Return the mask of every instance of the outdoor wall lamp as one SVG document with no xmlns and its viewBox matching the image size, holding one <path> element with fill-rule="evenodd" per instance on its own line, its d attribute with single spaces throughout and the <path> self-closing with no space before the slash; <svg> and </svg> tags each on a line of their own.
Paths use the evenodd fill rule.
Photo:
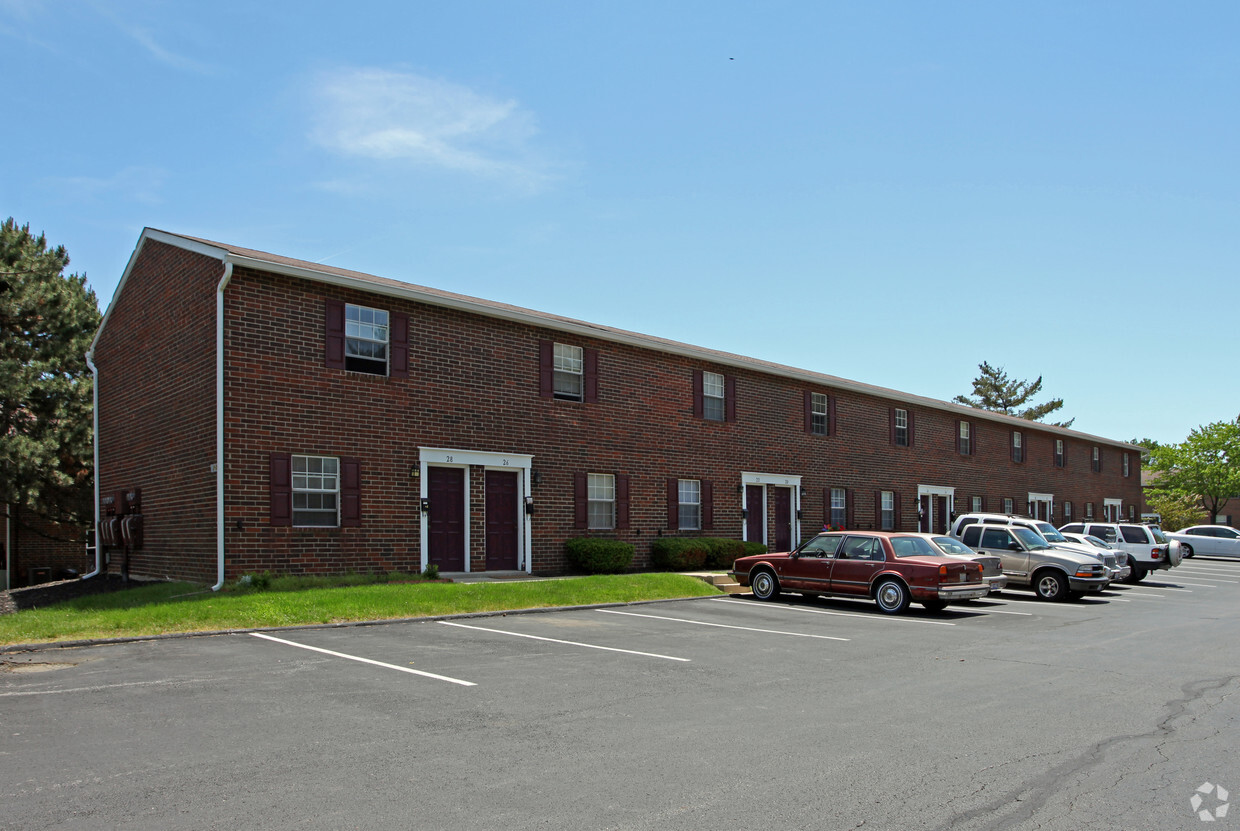
<svg viewBox="0 0 1240 831">
<path fill-rule="evenodd" d="M 428 513 L 430 506 L 430 502 L 429 498 L 420 498 L 420 509 L 422 513 Z"/>
<path fill-rule="evenodd" d="M 534 512 L 534 508 L 533 497 L 528 495 L 524 497 L 524 501 L 525 513 L 528 515 L 532 515 Z"/>
<path fill-rule="evenodd" d="M 749 514 L 749 512 L 747 508 L 742 508 L 741 511 L 742 517 L 743 519 L 747 519 Z"/>
<path fill-rule="evenodd" d="M 410 469 L 409 476 L 414 479 L 420 478 L 420 465 L 413 465 Z"/>
<path fill-rule="evenodd" d="M 536 486 L 541 483 L 541 472 L 538 470 L 533 470 L 531 474 L 531 480 L 533 485 Z"/>
</svg>

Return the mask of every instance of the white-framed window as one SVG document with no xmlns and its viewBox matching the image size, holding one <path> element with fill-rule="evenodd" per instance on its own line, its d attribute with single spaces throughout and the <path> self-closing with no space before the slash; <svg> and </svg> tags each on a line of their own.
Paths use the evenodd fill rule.
<svg viewBox="0 0 1240 831">
<path fill-rule="evenodd" d="M 1065 523 L 1071 521 L 1072 517 L 1073 505 L 1071 501 L 1064 501 L 1062 504 L 1063 519 Z"/>
<path fill-rule="evenodd" d="M 881 503 L 881 530 L 894 530 L 895 522 L 894 491 L 882 491 L 880 495 Z"/>
<path fill-rule="evenodd" d="M 1125 452 L 1122 456 L 1122 476 L 1126 478 L 1130 476 L 1130 459 L 1129 454 Z"/>
<path fill-rule="evenodd" d="M 725 378 L 722 374 L 711 372 L 702 372 L 703 388 L 703 417 L 709 420 L 724 421 L 726 417 L 725 396 Z"/>
<path fill-rule="evenodd" d="M 603 474 L 589 473 L 588 478 L 588 529 L 609 530 L 615 528 L 615 476 L 611 474 Z"/>
<path fill-rule="evenodd" d="M 894 412 L 894 437 L 896 446 L 909 447 L 908 410 L 896 408 Z"/>
<path fill-rule="evenodd" d="M 582 347 L 558 343 L 554 343 L 553 363 L 553 398 L 578 401 L 583 400 L 584 352 Z"/>
<path fill-rule="evenodd" d="M 843 529 L 846 525 L 847 513 L 847 493 L 845 488 L 831 488 L 830 493 L 830 523 Z"/>
<path fill-rule="evenodd" d="M 1094 517 L 1094 502 L 1085 502 L 1085 520 L 1092 520 Z"/>
<path fill-rule="evenodd" d="M 975 513 L 979 513 L 983 511 L 983 498 L 980 496 L 971 496 L 971 512 Z"/>
<path fill-rule="evenodd" d="M 964 421 L 959 422 L 959 452 L 963 455 L 971 455 L 971 426 L 970 422 Z"/>
<path fill-rule="evenodd" d="M 829 428 L 828 395 L 820 393 L 811 393 L 811 432 L 816 435 L 827 435 Z"/>
<path fill-rule="evenodd" d="M 1003 503 L 1003 513 L 1010 515 L 1014 513 L 1014 500 L 1011 498 L 1004 498 Z"/>
<path fill-rule="evenodd" d="M 387 310 L 349 304 L 345 304 L 345 365 L 348 370 L 381 375 L 388 375 L 389 337 L 389 319 Z"/>
<path fill-rule="evenodd" d="M 1012 431 L 1012 460 L 1018 463 L 1023 462 L 1023 437 L 1021 431 Z"/>
<path fill-rule="evenodd" d="M 1064 443 L 1062 439 L 1056 439 L 1055 446 L 1054 463 L 1056 467 L 1064 467 Z"/>
<path fill-rule="evenodd" d="M 1100 449 L 1097 445 L 1092 448 L 1092 458 L 1091 463 L 1092 471 L 1096 473 L 1101 472 L 1101 464 Z"/>
<path fill-rule="evenodd" d="M 293 525 L 308 527 L 335 527 L 339 525 L 339 460 L 334 457 L 292 455 L 292 473 Z"/>
<path fill-rule="evenodd" d="M 678 500 L 679 504 L 678 513 L 678 529 L 683 530 L 701 530 L 701 485 L 699 480 L 678 480 Z"/>
</svg>

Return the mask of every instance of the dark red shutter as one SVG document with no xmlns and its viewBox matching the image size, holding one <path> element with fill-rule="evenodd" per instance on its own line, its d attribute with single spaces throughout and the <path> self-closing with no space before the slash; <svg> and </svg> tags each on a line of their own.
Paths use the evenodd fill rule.
<svg viewBox="0 0 1240 831">
<path fill-rule="evenodd" d="M 813 433 L 813 393 L 809 391 L 804 391 L 804 432 L 809 433 Z"/>
<path fill-rule="evenodd" d="M 574 474 L 574 527 L 578 529 L 585 529 L 588 525 L 588 473 L 579 472 Z"/>
<path fill-rule="evenodd" d="M 737 421 L 737 403 L 736 399 L 737 393 L 736 381 L 735 377 L 727 376 L 725 382 L 725 417 L 726 421 L 733 422 Z"/>
<path fill-rule="evenodd" d="M 696 418 L 703 418 L 704 413 L 703 394 L 703 370 L 693 370 L 692 382 L 693 404 L 693 416 Z"/>
<path fill-rule="evenodd" d="M 273 526 L 291 526 L 292 520 L 291 455 L 287 453 L 271 453 L 269 459 L 269 487 L 270 509 L 269 524 Z"/>
<path fill-rule="evenodd" d="M 889 444 L 895 445 L 896 441 L 896 425 L 895 408 L 889 408 Z"/>
<path fill-rule="evenodd" d="M 875 524 L 874 528 L 877 530 L 882 530 L 882 498 L 881 491 L 876 490 L 874 493 L 874 505 L 875 515 L 874 513 Z"/>
<path fill-rule="evenodd" d="M 1013 463 L 1017 461 L 1015 441 L 1015 431 L 1010 432 L 1009 442 L 1010 458 Z"/>
<path fill-rule="evenodd" d="M 584 359 L 583 372 L 584 376 L 583 381 L 583 395 L 585 403 L 596 403 L 598 398 L 598 360 L 599 354 L 597 349 L 585 348 L 583 352 Z"/>
<path fill-rule="evenodd" d="M 836 400 L 834 395 L 828 394 L 828 414 L 827 435 L 835 435 L 837 430 L 836 417 Z"/>
<path fill-rule="evenodd" d="M 705 530 L 713 529 L 713 482 L 704 480 L 700 482 L 701 494 L 702 528 Z"/>
<path fill-rule="evenodd" d="M 907 431 L 908 445 L 910 448 L 914 446 L 915 442 L 915 431 L 914 414 L 911 409 L 906 411 L 907 413 Z"/>
<path fill-rule="evenodd" d="M 976 427 L 976 423 L 971 421 L 966 422 L 969 426 L 969 432 L 970 438 L 969 451 L 968 455 L 975 456 L 977 453 L 978 431 Z"/>
<path fill-rule="evenodd" d="M 901 530 L 902 499 L 899 491 L 893 492 L 893 530 Z"/>
<path fill-rule="evenodd" d="M 345 305 L 343 301 L 327 297 L 325 315 L 325 367 L 343 369 L 345 365 Z"/>
<path fill-rule="evenodd" d="M 615 478 L 616 498 L 616 527 L 621 530 L 630 528 L 630 518 L 629 476 L 625 474 L 617 474 Z"/>
<path fill-rule="evenodd" d="M 546 340 L 539 340 L 539 397 L 549 398 L 553 396 L 553 367 L 554 345 L 552 341 Z"/>
<path fill-rule="evenodd" d="M 845 489 L 845 510 L 847 527 L 851 529 L 855 527 L 854 496 L 854 489 Z"/>
<path fill-rule="evenodd" d="M 823 489 L 823 501 L 824 505 L 823 510 L 823 526 L 825 527 L 831 523 L 831 487 L 827 487 Z"/>
<path fill-rule="evenodd" d="M 956 447 L 957 453 L 963 453 L 961 430 L 962 425 L 964 422 L 958 418 L 956 421 Z"/>
<path fill-rule="evenodd" d="M 670 477 L 667 481 L 667 509 L 668 517 L 667 526 L 669 530 L 677 530 L 679 522 L 679 503 L 678 480 Z"/>
<path fill-rule="evenodd" d="M 396 378 L 408 378 L 409 361 L 408 316 L 402 313 L 392 313 L 390 331 L 391 349 L 390 376 Z"/>
<path fill-rule="evenodd" d="M 342 458 L 340 462 L 341 476 L 341 527 L 359 527 L 361 523 L 360 496 L 360 462 L 356 459 Z"/>
</svg>

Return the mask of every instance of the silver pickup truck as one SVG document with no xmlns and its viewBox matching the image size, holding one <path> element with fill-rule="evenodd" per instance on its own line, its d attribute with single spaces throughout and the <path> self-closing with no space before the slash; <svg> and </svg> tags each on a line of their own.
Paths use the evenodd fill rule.
<svg viewBox="0 0 1240 831">
<path fill-rule="evenodd" d="M 1106 589 L 1110 582 L 1106 566 L 1096 558 L 1062 549 L 1052 547 L 1034 530 L 1017 526 L 1006 526 L 974 524 L 963 527 L 961 542 L 980 553 L 998 556 L 1010 584 L 1026 585 L 1031 587 L 1039 598 L 1049 600 L 1060 600 Z"/>
</svg>

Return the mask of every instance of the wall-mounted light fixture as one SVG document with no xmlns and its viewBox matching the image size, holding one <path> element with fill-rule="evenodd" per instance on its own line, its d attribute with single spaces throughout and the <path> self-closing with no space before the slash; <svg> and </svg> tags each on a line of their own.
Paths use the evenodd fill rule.
<svg viewBox="0 0 1240 831">
<path fill-rule="evenodd" d="M 799 490 L 800 498 L 803 499 L 807 496 L 807 489 L 803 486 Z"/>
<path fill-rule="evenodd" d="M 533 485 L 536 486 L 541 483 L 541 472 L 538 470 L 533 470 L 531 473 L 531 480 Z"/>
<path fill-rule="evenodd" d="M 796 512 L 796 519 L 799 521 L 803 519 L 803 512 L 800 508 Z"/>
<path fill-rule="evenodd" d="M 749 515 L 749 512 L 747 508 L 742 508 L 741 512 L 742 516 L 743 519 L 747 519 Z"/>
<path fill-rule="evenodd" d="M 534 512 L 534 505 L 532 496 L 527 495 L 524 498 L 525 513 L 528 515 L 532 515 Z"/>
<path fill-rule="evenodd" d="M 430 506 L 430 502 L 429 498 L 420 498 L 420 509 L 422 513 L 428 513 Z"/>
<path fill-rule="evenodd" d="M 420 478 L 420 466 L 415 464 L 411 466 L 409 474 L 410 478 L 416 479 Z"/>
<path fill-rule="evenodd" d="M 737 487 L 737 493 L 739 494 L 743 494 L 744 492 L 744 485 L 740 483 Z"/>
</svg>

